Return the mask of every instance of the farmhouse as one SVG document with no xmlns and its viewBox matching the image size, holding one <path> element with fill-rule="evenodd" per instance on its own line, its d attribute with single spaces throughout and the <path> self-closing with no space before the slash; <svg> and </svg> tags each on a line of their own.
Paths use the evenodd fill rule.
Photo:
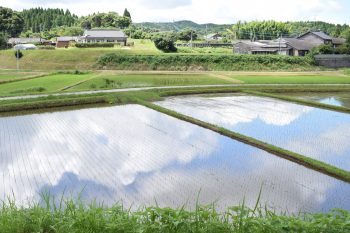
<svg viewBox="0 0 350 233">
<path fill-rule="evenodd" d="M 209 41 L 220 41 L 224 38 L 218 33 L 213 33 L 215 34 L 210 34 L 205 37 L 206 40 Z"/>
<path fill-rule="evenodd" d="M 125 47 L 127 43 L 127 37 L 122 31 L 114 30 L 113 30 L 91 29 L 93 30 L 86 30 L 81 38 L 81 42 L 86 43 L 122 43 Z"/>
<path fill-rule="evenodd" d="M 321 31 L 316 31 L 314 32 L 308 32 L 299 36 L 295 38 L 283 38 L 275 40 L 265 41 L 240 41 L 234 44 L 234 53 L 243 54 L 276 54 L 294 56 L 304 56 L 313 48 L 319 46 L 323 44 L 329 44 L 335 47 L 337 47 L 345 43 L 346 40 L 341 38 L 334 38 Z"/>
<path fill-rule="evenodd" d="M 249 41 L 245 40 L 247 41 L 240 41 L 234 44 L 234 52 L 240 54 L 271 54 L 290 55 L 290 47 L 283 41 Z"/>
</svg>

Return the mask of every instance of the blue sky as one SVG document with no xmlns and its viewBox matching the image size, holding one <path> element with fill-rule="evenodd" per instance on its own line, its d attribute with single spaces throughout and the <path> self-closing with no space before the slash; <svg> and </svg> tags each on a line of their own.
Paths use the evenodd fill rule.
<svg viewBox="0 0 350 233">
<path fill-rule="evenodd" d="M 78 15 L 84 15 L 95 12 L 102 12 L 115 11 L 121 13 L 126 6 L 131 12 L 135 22 L 152 21 L 158 22 L 188 19 L 200 23 L 206 23 L 210 22 L 217 23 L 233 23 L 239 20 L 266 20 L 271 19 L 283 21 L 312 20 L 320 20 L 335 23 L 350 24 L 350 0 L 214 0 L 132 0 L 65 0 L 0 0 L 0 6 L 4 6 L 19 10 L 26 8 L 42 6 L 43 7 L 51 7 L 68 8 L 74 13 Z"/>
</svg>

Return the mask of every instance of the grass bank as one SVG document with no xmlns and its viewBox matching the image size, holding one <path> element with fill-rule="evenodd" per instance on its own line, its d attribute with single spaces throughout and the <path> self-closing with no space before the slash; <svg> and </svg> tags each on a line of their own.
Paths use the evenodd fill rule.
<svg viewBox="0 0 350 233">
<path fill-rule="evenodd" d="M 295 232 L 322 232 L 326 233 L 341 232 L 350 232 L 350 215 L 347 211 L 339 210 L 333 210 L 328 213 L 289 215 L 275 213 L 257 204 L 254 208 L 248 208 L 243 204 L 239 206 L 227 208 L 225 212 L 216 212 L 215 205 L 201 206 L 197 205 L 194 211 L 188 211 L 184 208 L 173 209 L 169 208 L 151 207 L 145 207 L 133 212 L 118 204 L 111 207 L 107 207 L 93 203 L 89 205 L 84 204 L 78 201 L 70 200 L 62 200 L 61 205 L 54 205 L 52 199 L 45 199 L 43 205 L 33 204 L 26 208 L 22 207 L 17 207 L 15 202 L 7 202 L 3 203 L 0 209 L 0 232 L 4 233 L 23 232 L 68 233 L 86 232 L 95 233 L 114 233 L 118 232 L 123 233 L 132 232 L 155 233 L 174 233 L 178 232 L 185 233 L 190 233 L 194 232 L 199 233 L 215 232 L 226 233 L 242 232 L 246 233 L 267 232 L 272 233 Z"/>
<path fill-rule="evenodd" d="M 146 101 L 139 99 L 134 100 L 139 104 L 145 106 L 154 110 L 168 115 L 176 118 L 199 126 L 213 131 L 220 134 L 241 142 L 255 147 L 263 150 L 267 152 L 288 160 L 328 175 L 347 182 L 350 183 L 350 172 L 343 170 L 323 162 L 289 151 L 284 149 L 261 141 L 226 129 L 179 113 L 162 107 Z"/>
<path fill-rule="evenodd" d="M 115 53 L 109 53 L 98 58 L 97 65 L 101 68 L 125 70 L 179 70 L 183 71 L 188 70 L 217 70 L 228 71 L 247 70 L 262 71 L 270 70 L 274 71 L 285 70 L 294 71 L 311 70 L 317 70 L 318 68 L 314 66 L 311 60 L 305 57 L 291 57 L 287 56 L 265 55 L 258 56 L 254 55 L 222 55 L 218 54 L 212 55 L 198 54 L 194 55 L 178 54 L 152 55 L 133 55 L 125 56 Z"/>
</svg>

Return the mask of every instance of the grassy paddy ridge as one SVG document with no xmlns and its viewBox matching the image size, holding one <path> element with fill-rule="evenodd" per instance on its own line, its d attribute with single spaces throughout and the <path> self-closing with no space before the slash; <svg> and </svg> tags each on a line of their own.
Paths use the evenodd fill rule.
<svg viewBox="0 0 350 233">
<path fill-rule="evenodd" d="M 4 233 L 23 232 L 68 233 L 79 232 L 114 233 L 118 232 L 167 233 L 179 232 L 184 233 L 219 232 L 223 233 L 244 232 L 251 233 L 262 232 L 276 233 L 287 232 L 322 232 L 326 233 L 345 232 L 350 232 L 350 215 L 347 211 L 337 210 L 333 210 L 328 213 L 291 215 L 279 214 L 269 210 L 257 202 L 256 207 L 252 209 L 245 207 L 244 203 L 239 206 L 227 208 L 226 212 L 220 213 L 215 210 L 215 205 L 201 206 L 197 205 L 194 211 L 188 211 L 183 207 L 176 209 L 153 207 L 145 207 L 133 212 L 118 204 L 111 207 L 107 207 L 93 203 L 86 205 L 81 202 L 72 200 L 61 200 L 60 205 L 52 204 L 55 202 L 50 198 L 45 198 L 43 204 L 32 204 L 26 208 L 17 207 L 15 203 L 11 201 L 3 203 L 0 209 L 0 232 Z"/>
</svg>

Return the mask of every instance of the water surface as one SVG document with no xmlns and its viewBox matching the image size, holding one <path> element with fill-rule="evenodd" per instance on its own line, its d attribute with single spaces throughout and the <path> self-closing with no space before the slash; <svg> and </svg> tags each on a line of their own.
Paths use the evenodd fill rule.
<svg viewBox="0 0 350 233">
<path fill-rule="evenodd" d="M 314 108 L 269 98 L 241 95 L 233 95 L 229 96 L 207 96 L 177 97 L 168 99 L 157 104 L 162 106 L 199 119 L 263 141 L 325 162 L 346 170 L 350 171 L 350 115 L 348 114 Z"/>
<path fill-rule="evenodd" d="M 217 201 L 217 208 L 221 210 L 228 206 L 239 204 L 244 198 L 249 205 L 253 206 L 262 187 L 262 204 L 266 203 L 269 207 L 291 212 L 305 211 L 309 212 L 324 211 L 337 207 L 350 210 L 350 185 L 249 146 L 219 135 L 215 133 L 137 105 L 90 109 L 0 118 L 0 194 L 1 200 L 13 195 L 17 202 L 24 204 L 28 201 L 36 200 L 40 201 L 40 193 L 49 192 L 53 195 L 75 195 L 82 191 L 83 200 L 88 201 L 95 199 L 106 204 L 122 201 L 126 205 L 135 207 L 158 204 L 163 207 L 178 207 L 184 204 L 191 208 L 195 205 L 196 197 L 200 190 L 200 203 L 205 204 Z"/>
<path fill-rule="evenodd" d="M 334 92 L 324 93 L 320 92 L 322 93 L 292 93 L 284 94 L 282 95 L 287 95 L 295 97 L 306 100 L 318 102 L 322 103 L 336 106 L 340 106 L 348 108 L 350 108 L 350 93 L 348 92 Z"/>
</svg>

